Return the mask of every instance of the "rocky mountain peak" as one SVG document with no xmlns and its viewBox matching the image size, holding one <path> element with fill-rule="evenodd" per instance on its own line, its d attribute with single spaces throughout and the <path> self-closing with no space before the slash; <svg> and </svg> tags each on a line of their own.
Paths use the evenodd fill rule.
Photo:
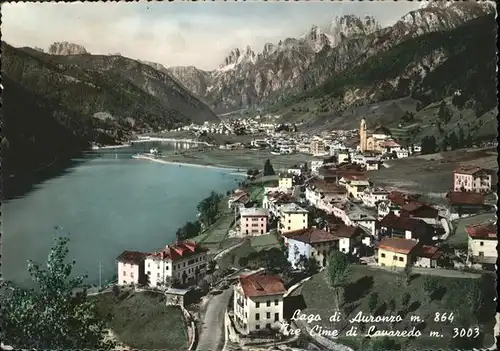
<svg viewBox="0 0 500 351">
<path fill-rule="evenodd" d="M 321 28 L 314 24 L 301 38 L 316 52 L 320 51 L 326 46 L 331 46 L 333 42 L 333 38 L 328 34 L 324 32 Z"/>
<path fill-rule="evenodd" d="M 489 1 L 479 2 L 445 1 L 428 1 L 423 4 L 420 9 L 410 12 L 404 16 L 396 24 L 393 28 L 399 31 L 400 35 L 409 35 L 414 36 L 426 33 L 452 29 L 468 21 L 495 11 L 494 5 Z"/>
<path fill-rule="evenodd" d="M 381 27 L 377 20 L 373 17 L 368 15 L 363 18 L 358 17 L 354 15 L 348 14 L 350 15 L 339 16 L 335 16 L 332 21 L 330 28 L 332 39 L 332 46 L 336 46 L 343 40 L 350 37 L 362 35 L 368 35 L 382 28 Z"/>
<path fill-rule="evenodd" d="M 55 42 L 51 44 L 48 50 L 48 53 L 54 55 L 73 55 L 88 54 L 87 50 L 81 45 L 65 41 L 63 42 Z"/>
<path fill-rule="evenodd" d="M 221 65 L 219 65 L 219 70 L 230 70 L 241 64 L 246 63 L 255 63 L 256 57 L 257 56 L 250 46 L 248 44 L 243 51 L 237 48 L 232 49 L 226 57 Z"/>
</svg>

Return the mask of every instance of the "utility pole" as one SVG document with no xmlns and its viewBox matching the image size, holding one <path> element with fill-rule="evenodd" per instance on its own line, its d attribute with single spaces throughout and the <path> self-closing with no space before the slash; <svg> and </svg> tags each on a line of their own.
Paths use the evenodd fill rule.
<svg viewBox="0 0 500 351">
<path fill-rule="evenodd" d="M 99 262 L 98 266 L 99 268 L 99 290 L 101 290 L 102 282 L 102 265 L 100 261 Z"/>
</svg>

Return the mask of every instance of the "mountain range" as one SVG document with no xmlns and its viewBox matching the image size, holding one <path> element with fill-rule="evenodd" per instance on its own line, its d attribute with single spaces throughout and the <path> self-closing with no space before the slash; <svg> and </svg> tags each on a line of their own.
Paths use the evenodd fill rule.
<svg viewBox="0 0 500 351">
<path fill-rule="evenodd" d="M 334 18 L 330 27 L 326 29 L 314 26 L 299 38 L 287 38 L 274 44 L 270 43 L 266 44 L 261 52 L 257 53 L 247 46 L 244 50 L 236 49 L 232 50 L 217 69 L 210 71 L 204 71 L 192 66 L 168 68 L 170 72 L 182 83 L 206 102 L 218 113 L 275 104 L 312 89 L 341 73 L 389 51 L 402 43 L 433 33 L 449 33 L 475 19 L 494 15 L 495 9 L 491 3 L 469 2 L 439 2 L 432 3 L 415 11 L 410 12 L 390 27 L 382 28 L 373 17 L 368 16 L 361 18 L 351 15 Z M 440 59 L 429 62 L 425 69 L 431 72 L 454 54 L 443 52 Z M 437 47 L 435 53 L 442 49 Z"/>
<path fill-rule="evenodd" d="M 217 117 L 207 105 L 203 103 L 173 77 L 146 64 L 121 56 L 88 54 L 85 48 L 69 43 L 54 43 L 45 54 L 41 49 L 15 48 L 2 41 L 2 76 L 5 89 L 3 96 L 3 131 L 2 146 L 3 168 L 9 173 L 21 172 L 72 152 L 86 148 L 92 143 L 111 144 L 127 139 L 131 133 L 169 128 L 192 122 L 199 123 L 208 120 L 217 120 Z"/>
<path fill-rule="evenodd" d="M 382 27 L 374 17 L 337 16 L 326 26 L 314 25 L 297 38 L 285 38 L 276 43 L 266 43 L 260 52 L 248 46 L 231 50 L 216 70 L 206 71 L 192 66 L 166 67 L 158 63 L 134 60 L 120 55 L 91 55 L 83 46 L 66 42 L 53 43 L 46 51 L 39 48 L 15 48 L 2 41 L 2 73 L 5 89 L 3 100 L 4 132 L 2 142 L 2 155 L 7 166 L 11 163 L 13 172 L 56 158 L 72 150 L 81 150 L 92 142 L 108 144 L 126 139 L 131 133 L 169 128 L 195 122 L 218 119 L 216 114 L 238 111 L 253 113 L 268 112 L 283 115 L 283 121 L 302 121 L 309 125 L 355 127 L 362 117 L 368 117 L 370 124 L 382 119 L 386 122 L 400 124 L 402 116 L 411 111 L 414 124 L 435 125 L 436 106 L 445 102 L 455 117 L 440 126 L 442 131 L 462 123 L 464 127 L 477 132 L 482 128 L 491 134 L 496 106 L 496 36 L 495 7 L 491 3 L 438 1 L 408 13 L 392 26 Z M 21 153 L 33 161 L 16 163 Z"/>
</svg>

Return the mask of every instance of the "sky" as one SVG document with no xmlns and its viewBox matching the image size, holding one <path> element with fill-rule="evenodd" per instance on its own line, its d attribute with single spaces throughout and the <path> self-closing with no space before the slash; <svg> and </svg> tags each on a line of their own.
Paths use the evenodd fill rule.
<svg viewBox="0 0 500 351">
<path fill-rule="evenodd" d="M 265 2 L 253 0 L 244 2 L 186 2 L 182 1 L 166 2 L 113 3 L 107 2 L 87 3 L 10 3 L 2 5 L 2 40 L 16 47 L 28 46 L 46 49 L 54 42 L 67 41 L 82 45 L 92 54 L 120 54 L 131 58 L 161 63 L 166 66 L 195 66 L 201 69 L 211 70 L 218 67 L 231 49 L 251 46 L 254 51 L 260 52 L 266 42 L 276 43 L 288 37 L 298 37 L 314 25 L 328 25 L 334 16 L 350 14 L 361 16 L 372 15 L 384 26 L 391 25 L 408 12 L 418 8 L 419 2 L 401 1 L 367 1 Z"/>
</svg>

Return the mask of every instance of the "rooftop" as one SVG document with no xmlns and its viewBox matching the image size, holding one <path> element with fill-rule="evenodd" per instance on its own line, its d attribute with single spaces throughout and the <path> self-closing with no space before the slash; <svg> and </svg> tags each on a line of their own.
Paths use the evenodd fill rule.
<svg viewBox="0 0 500 351">
<path fill-rule="evenodd" d="M 163 260 L 167 260 L 176 261 L 190 257 L 198 254 L 203 253 L 209 250 L 197 243 L 189 241 L 183 241 L 185 242 L 180 242 L 173 245 L 168 245 L 161 251 L 148 255 L 148 258 Z"/>
<path fill-rule="evenodd" d="M 245 276 L 240 276 L 239 281 L 246 297 L 254 297 L 275 295 L 279 295 L 284 294 L 286 290 L 282 281 L 280 277 L 275 275 L 255 274 Z"/>
<path fill-rule="evenodd" d="M 250 208 L 244 208 L 240 209 L 240 216 L 243 217 L 266 217 L 268 216 L 268 212 L 267 210 L 263 208 L 258 208 L 252 207 Z"/>
<path fill-rule="evenodd" d="M 408 254 L 414 249 L 418 242 L 410 239 L 394 238 L 385 237 L 380 243 L 378 247 L 381 249 L 390 251 L 404 254 Z"/>
<path fill-rule="evenodd" d="M 464 174 L 473 175 L 481 171 L 485 172 L 488 171 L 484 169 L 479 167 L 473 166 L 461 166 L 454 170 L 454 173 Z"/>
<path fill-rule="evenodd" d="M 391 212 L 383 218 L 380 222 L 380 226 L 389 228 L 414 231 L 420 225 L 425 224 L 425 222 L 419 219 L 407 217 L 402 217 L 398 216 Z"/>
<path fill-rule="evenodd" d="M 467 233 L 471 238 L 476 239 L 496 239 L 497 237 L 497 225 L 491 222 L 486 222 L 488 223 L 482 223 L 478 224 L 470 225 L 465 228 Z"/>
<path fill-rule="evenodd" d="M 471 192 L 451 192 L 451 191 L 447 194 L 448 202 L 452 205 L 484 205 L 485 201 L 485 197 L 484 194 Z"/>
<path fill-rule="evenodd" d="M 434 259 L 438 259 L 440 256 L 441 258 L 442 252 L 438 250 L 440 249 L 434 246 L 424 245 L 419 249 L 418 256 L 423 257 Z"/>
<path fill-rule="evenodd" d="M 149 253 L 147 253 L 136 251 L 124 251 L 123 253 L 118 256 L 117 261 L 119 262 L 126 263 L 135 264 L 137 265 L 141 263 Z"/>
<path fill-rule="evenodd" d="M 309 212 L 305 209 L 304 209 L 295 203 L 288 203 L 281 206 L 280 211 L 286 213 L 307 213 Z"/>
<path fill-rule="evenodd" d="M 296 240 L 305 243 L 312 244 L 324 242 L 328 242 L 338 240 L 339 238 L 326 231 L 320 229 L 314 228 L 310 228 L 306 229 L 303 229 L 282 234 L 285 238 Z"/>
<path fill-rule="evenodd" d="M 337 237 L 349 238 L 359 236 L 357 235 L 363 234 L 363 230 L 361 228 L 354 226 L 348 226 L 342 223 L 329 223 L 330 228 L 329 229 L 331 234 L 332 234 Z"/>
</svg>

